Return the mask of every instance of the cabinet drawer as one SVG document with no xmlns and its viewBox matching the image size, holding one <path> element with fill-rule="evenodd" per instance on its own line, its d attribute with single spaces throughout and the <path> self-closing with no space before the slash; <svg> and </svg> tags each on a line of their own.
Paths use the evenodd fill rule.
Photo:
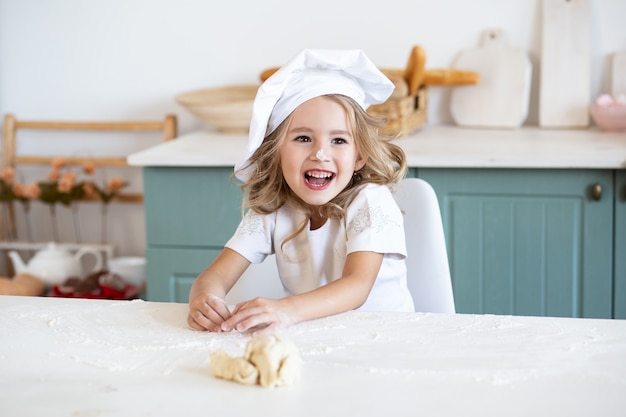
<svg viewBox="0 0 626 417">
<path fill-rule="evenodd" d="M 222 247 L 234 232 L 241 219 L 241 189 L 231 180 L 232 168 L 214 168 L 192 167 L 188 168 L 172 167 L 146 167 L 144 173 L 145 214 L 148 246 L 161 245 L 196 247 L 201 246 Z"/>
</svg>

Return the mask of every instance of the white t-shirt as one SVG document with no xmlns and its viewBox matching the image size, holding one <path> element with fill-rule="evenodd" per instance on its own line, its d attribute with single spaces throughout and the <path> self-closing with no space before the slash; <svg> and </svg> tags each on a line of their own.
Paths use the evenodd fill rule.
<svg viewBox="0 0 626 417">
<path fill-rule="evenodd" d="M 263 215 L 248 210 L 233 237 L 224 245 L 237 252 L 253 263 L 260 263 L 269 255 L 275 253 L 278 270 L 286 295 L 300 294 L 320 287 L 341 277 L 347 254 L 359 251 L 370 251 L 384 254 L 383 261 L 377 278 L 367 300 L 359 309 L 374 311 L 414 311 L 413 301 L 406 284 L 406 246 L 402 213 L 387 186 L 369 184 L 365 185 L 346 210 L 346 216 L 341 221 L 329 219 L 320 229 L 312 230 L 308 227 L 294 238 L 283 244 L 285 240 L 297 227 L 304 218 L 304 213 L 287 204 L 274 213 Z"/>
</svg>

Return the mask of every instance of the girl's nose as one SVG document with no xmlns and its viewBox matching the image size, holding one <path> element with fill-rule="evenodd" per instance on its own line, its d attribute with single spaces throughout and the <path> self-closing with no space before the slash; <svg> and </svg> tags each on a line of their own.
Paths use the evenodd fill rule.
<svg viewBox="0 0 626 417">
<path fill-rule="evenodd" d="M 323 148 L 321 148 L 316 152 L 315 157 L 319 162 L 329 162 L 330 160 L 326 155 Z"/>
</svg>

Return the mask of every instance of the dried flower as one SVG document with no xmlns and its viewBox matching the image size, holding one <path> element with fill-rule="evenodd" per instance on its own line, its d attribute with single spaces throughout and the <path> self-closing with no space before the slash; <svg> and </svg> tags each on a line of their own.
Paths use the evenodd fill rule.
<svg viewBox="0 0 626 417">
<path fill-rule="evenodd" d="M 84 173 L 88 175 L 93 175 L 95 171 L 96 167 L 95 163 L 92 161 L 87 161 L 82 164 L 83 170 Z"/>
<path fill-rule="evenodd" d="M 60 171 L 66 164 L 65 160 L 62 158 L 54 158 L 51 164 L 53 168 L 53 170 Z"/>
<path fill-rule="evenodd" d="M 76 172 L 66 169 L 67 165 L 65 161 L 61 158 L 55 158 L 52 163 L 52 169 L 48 174 L 48 181 L 42 181 L 38 183 L 40 190 L 39 200 L 48 204 L 54 204 L 59 202 L 65 205 L 69 205 L 74 201 L 88 197 L 92 199 L 99 199 L 105 204 L 109 203 L 127 183 L 120 178 L 113 178 L 106 183 L 104 187 L 100 187 L 93 181 L 78 181 Z M 96 166 L 92 161 L 88 161 L 82 164 L 82 169 L 85 174 L 92 175 L 95 171 Z"/>
<path fill-rule="evenodd" d="M 83 190 L 86 196 L 89 197 L 94 198 L 98 196 L 98 194 L 96 190 L 96 186 L 91 182 L 86 182 L 84 183 L 83 184 Z"/>
<path fill-rule="evenodd" d="M 15 172 L 13 168 L 11 167 L 4 167 L 0 173 L 0 178 L 7 183 L 11 183 L 14 181 L 15 177 Z"/>
<path fill-rule="evenodd" d="M 123 179 L 122 179 L 118 177 L 113 177 L 115 178 L 111 178 L 107 184 L 106 189 L 107 192 L 114 193 L 120 191 L 126 184 Z"/>
<path fill-rule="evenodd" d="M 54 168 L 49 172 L 47 177 L 49 181 L 54 182 L 58 181 L 60 177 L 61 173 L 59 168 Z"/>
<path fill-rule="evenodd" d="M 110 202 L 119 192 L 123 188 L 129 184 L 119 177 L 114 177 L 109 180 L 106 185 L 104 189 L 102 189 L 93 184 L 94 188 L 96 192 L 99 196 L 102 202 L 106 204 Z"/>
<path fill-rule="evenodd" d="M 7 167 L 2 169 L 0 173 L 0 201 L 10 201 L 14 199 L 15 195 L 13 189 L 13 183 L 15 175 L 14 169 L 10 167 Z"/>
<path fill-rule="evenodd" d="M 102 242 L 106 242 L 106 214 L 108 205 L 128 183 L 118 177 L 111 178 L 103 187 L 99 187 L 93 180 L 78 181 L 77 173 L 67 168 L 66 161 L 62 158 L 56 158 L 51 163 L 52 167 L 47 176 L 47 181 L 40 181 L 27 185 L 15 182 L 15 170 L 11 167 L 6 167 L 0 171 L 0 201 L 9 202 L 16 200 L 21 202 L 26 213 L 30 210 L 30 201 L 37 200 L 49 205 L 52 218 L 54 240 L 58 240 L 58 232 L 56 222 L 56 202 L 69 206 L 76 212 L 76 207 L 73 203 L 86 197 L 93 199 L 99 199 L 102 203 Z M 93 175 L 97 166 L 92 162 L 84 162 L 81 167 L 86 175 Z M 80 241 L 79 223 L 74 215 L 75 231 L 78 241 Z M 30 224 L 27 220 L 27 229 L 29 241 L 31 238 Z"/>
<path fill-rule="evenodd" d="M 41 194 L 41 190 L 38 183 L 36 182 L 25 186 L 23 190 L 23 195 L 24 197 L 32 200 L 37 199 L 38 199 Z"/>
<path fill-rule="evenodd" d="M 58 183 L 58 191 L 62 193 L 68 193 L 72 191 L 72 187 L 75 185 L 76 181 L 76 174 L 73 172 L 67 172 L 62 175 L 62 176 Z"/>
</svg>

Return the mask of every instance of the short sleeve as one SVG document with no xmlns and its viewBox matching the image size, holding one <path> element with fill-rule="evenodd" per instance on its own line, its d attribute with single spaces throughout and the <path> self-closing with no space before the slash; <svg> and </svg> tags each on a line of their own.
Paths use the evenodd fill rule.
<svg viewBox="0 0 626 417">
<path fill-rule="evenodd" d="M 369 184 L 362 189 L 347 209 L 346 216 L 347 254 L 358 251 L 372 251 L 394 257 L 402 258 L 406 257 L 406 245 L 404 232 L 403 215 L 388 187 L 383 185 Z"/>
<path fill-rule="evenodd" d="M 253 263 L 260 263 L 269 255 L 274 253 L 271 236 L 272 236 L 275 223 L 275 214 L 262 215 L 249 210 L 240 223 L 235 233 L 225 245 L 227 247 L 237 252 Z"/>
</svg>

